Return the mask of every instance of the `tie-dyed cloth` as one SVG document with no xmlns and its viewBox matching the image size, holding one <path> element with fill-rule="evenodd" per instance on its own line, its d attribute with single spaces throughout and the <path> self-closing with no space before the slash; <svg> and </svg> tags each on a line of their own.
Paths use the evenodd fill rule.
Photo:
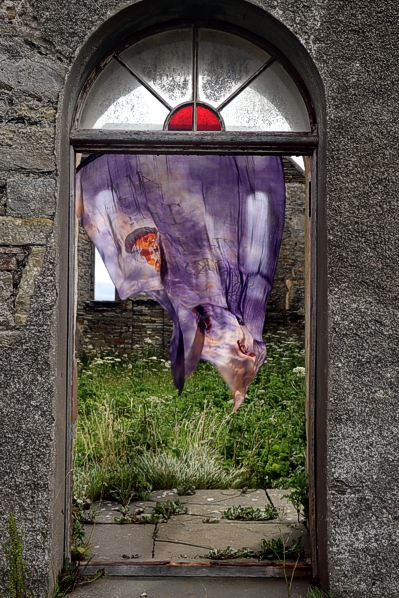
<svg viewBox="0 0 399 598">
<path fill-rule="evenodd" d="M 170 346 L 170 354 L 174 383 L 181 393 L 185 379 L 194 371 L 200 358 L 212 362 L 232 391 L 235 411 L 243 401 L 248 388 L 266 357 L 266 349 L 262 336 L 267 301 L 272 287 L 282 234 L 285 205 L 285 191 L 282 158 L 271 156 L 191 156 L 115 155 L 94 155 L 80 165 L 77 176 L 77 206 L 78 216 L 89 237 L 100 253 L 121 298 L 126 298 L 145 291 L 162 306 L 173 320 L 174 328 Z"/>
</svg>

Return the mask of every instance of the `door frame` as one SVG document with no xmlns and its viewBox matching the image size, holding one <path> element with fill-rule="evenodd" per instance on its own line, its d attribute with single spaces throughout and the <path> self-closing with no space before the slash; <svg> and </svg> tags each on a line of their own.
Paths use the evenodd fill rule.
<svg viewBox="0 0 399 598">
<path fill-rule="evenodd" d="M 245 133 L 245 142 L 242 133 L 228 133 L 225 139 L 220 139 L 220 132 L 216 135 L 207 133 L 192 133 L 174 134 L 159 132 L 134 133 L 84 130 L 72 132 L 71 137 L 71 164 L 76 165 L 76 153 L 105 153 L 202 155 L 206 154 L 223 155 L 277 155 L 282 156 L 295 154 L 304 156 L 306 164 L 305 235 L 305 315 L 306 393 L 307 445 L 307 467 L 309 479 L 309 524 L 311 543 L 312 563 L 317 561 L 316 491 L 315 426 L 316 411 L 315 386 L 316 348 L 313 343 L 316 336 L 316 306 L 315 293 L 317 286 L 315 271 L 315 244 L 316 232 L 313 225 L 314 197 L 311 190 L 313 174 L 312 165 L 317 148 L 317 136 L 311 133 L 307 136 L 292 134 L 290 139 L 273 134 Z M 71 407 L 70 420 L 70 429 L 73 434 L 77 414 L 77 377 L 74 353 L 75 347 L 77 236 L 74 193 L 71 193 L 70 212 L 70 290 L 69 355 L 70 403 Z M 73 191 L 75 172 L 71 167 L 71 181 Z M 72 449 L 73 437 L 68 438 L 69 454 Z M 314 576 L 317 576 L 317 563 L 313 570 Z M 68 469 L 72 470 L 72 461 Z"/>
<path fill-rule="evenodd" d="M 73 66 L 63 94 L 64 111 L 58 124 L 58 155 L 61 211 L 58 223 L 60 235 L 68 229 L 68 254 L 60 249 L 60 296 L 58 334 L 59 371 L 63 380 L 56 391 L 61 395 L 66 422 L 66 437 L 60 434 L 58 442 L 64 438 L 65 460 L 65 556 L 70 550 L 70 536 L 72 453 L 74 425 L 73 405 L 76 405 L 76 369 L 74 365 L 74 336 L 76 300 L 75 285 L 76 261 L 76 227 L 74 193 L 75 169 L 75 152 L 194 154 L 271 155 L 301 155 L 307 157 L 307 203 L 311 216 L 308 222 L 308 257 L 310 272 L 306 283 L 309 311 L 307 336 L 309 352 L 307 387 L 309 392 L 308 459 L 310 490 L 310 506 L 313 572 L 328 589 L 327 532 L 327 446 L 327 333 L 327 249 L 325 191 L 326 187 L 325 164 L 324 91 L 309 57 L 307 80 L 318 103 L 315 109 L 318 115 L 318 131 L 304 134 L 290 133 L 240 133 L 169 132 L 165 131 L 155 132 L 70 130 L 74 120 L 76 103 L 92 68 L 104 54 L 99 40 L 110 27 L 122 22 L 128 13 L 132 15 L 147 2 L 139 2 L 111 18 L 109 23 L 100 27 L 81 51 Z M 304 51 L 294 36 L 279 22 L 259 8 L 251 5 L 252 12 L 273 25 L 271 37 L 281 36 L 283 50 L 293 46 L 284 54 L 288 59 L 298 63 L 298 55 Z M 231 7 L 240 1 L 232 0 Z M 240 2 L 247 7 L 249 2 Z"/>
</svg>

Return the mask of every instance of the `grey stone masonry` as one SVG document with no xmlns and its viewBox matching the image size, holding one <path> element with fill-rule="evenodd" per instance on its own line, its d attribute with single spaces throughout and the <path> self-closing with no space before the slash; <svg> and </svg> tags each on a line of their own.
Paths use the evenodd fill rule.
<svg viewBox="0 0 399 598">
<path fill-rule="evenodd" d="M 0 4 L 0 276 L 1 297 L 0 338 L 0 594 L 5 594 L 2 573 L 7 569 L 2 545 L 7 517 L 12 511 L 24 536 L 24 555 L 36 598 L 49 595 L 64 558 L 67 466 L 71 435 L 67 444 L 68 400 L 74 392 L 73 367 L 68 368 L 67 350 L 72 346 L 74 281 L 67 273 L 76 258 L 68 244 L 74 224 L 70 222 L 70 136 L 79 95 L 95 66 L 105 59 L 112 48 L 140 30 L 179 19 L 217 20 L 241 27 L 275 45 L 295 67 L 315 107 L 319 147 L 312 159 L 312 207 L 314 266 L 318 278 L 307 282 L 313 293 L 313 358 L 310 384 L 315 386 L 315 423 L 316 503 L 311 505 L 318 518 L 313 538 L 319 554 L 318 570 L 335 598 L 398 598 L 399 428 L 398 391 L 399 369 L 399 212 L 398 208 L 399 68 L 399 6 L 397 0 L 366 1 L 362 0 L 152 0 L 3 0 Z M 300 316 L 302 270 L 291 263 L 287 252 L 287 272 L 277 275 L 277 286 L 284 291 L 281 300 Z M 285 233 L 299 243 L 300 216 Z M 297 181 L 293 181 L 292 205 L 301 202 Z"/>
<path fill-rule="evenodd" d="M 52 229 L 52 220 L 43 218 L 26 219 L 6 217 L 0 217 L 0 243 L 6 246 L 39 245 L 45 245 L 48 236 Z"/>
<path fill-rule="evenodd" d="M 25 218 L 54 216 L 55 208 L 55 179 L 42 179 L 44 178 L 35 179 L 23 177 L 19 177 L 7 180 L 7 215 L 20 216 Z"/>
</svg>

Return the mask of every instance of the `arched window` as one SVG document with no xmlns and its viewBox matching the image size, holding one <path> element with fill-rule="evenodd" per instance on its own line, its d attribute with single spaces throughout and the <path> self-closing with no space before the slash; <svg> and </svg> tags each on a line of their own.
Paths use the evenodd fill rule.
<svg viewBox="0 0 399 598">
<path fill-rule="evenodd" d="M 90 78 L 83 92 L 80 109 L 76 117 L 77 129 L 106 129 L 132 131 L 171 131 L 212 132 L 230 131 L 309 132 L 315 129 L 312 107 L 305 94 L 300 79 L 277 50 L 254 38 L 246 39 L 237 31 L 223 30 L 216 25 L 186 24 L 165 31 L 149 32 L 114 50 L 97 68 Z"/>
</svg>

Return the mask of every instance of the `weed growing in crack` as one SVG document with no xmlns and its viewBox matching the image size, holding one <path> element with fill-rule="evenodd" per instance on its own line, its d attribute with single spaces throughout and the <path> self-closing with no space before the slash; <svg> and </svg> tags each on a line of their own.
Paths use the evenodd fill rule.
<svg viewBox="0 0 399 598">
<path fill-rule="evenodd" d="M 75 562 L 71 562 L 67 559 L 62 570 L 59 574 L 56 581 L 53 593 L 51 598 L 63 598 L 68 594 L 72 592 L 79 586 L 92 583 L 104 575 L 104 570 L 99 570 L 95 575 L 89 576 L 84 576 L 84 572 L 79 571 L 79 564 Z"/>
<path fill-rule="evenodd" d="M 224 511 L 223 515 L 225 519 L 233 520 L 250 521 L 266 521 L 274 519 L 278 517 L 278 512 L 276 508 L 270 505 L 266 506 L 263 511 L 262 509 L 251 507 L 244 507 L 240 505 L 229 507 Z"/>
<path fill-rule="evenodd" d="M 177 486 L 177 492 L 178 496 L 190 496 L 195 495 L 195 488 L 196 487 L 191 484 L 184 484 L 180 486 Z"/>
<path fill-rule="evenodd" d="M 85 513 L 82 504 L 74 501 L 72 507 L 72 522 L 71 545 L 71 557 L 72 561 L 79 561 L 85 559 L 91 555 L 91 544 L 90 540 L 87 540 L 85 536 L 85 531 L 82 523 L 88 521 L 92 522 L 95 518 L 97 512 L 93 512 L 88 517 Z"/>
<path fill-rule="evenodd" d="M 179 499 L 173 501 L 157 502 L 151 513 L 145 513 L 145 508 L 137 508 L 130 514 L 128 505 L 119 509 L 123 516 L 114 518 L 115 522 L 119 524 L 145 524 L 149 523 L 154 524 L 156 523 L 167 522 L 173 515 L 184 514 L 188 513 L 188 508 L 183 505 Z"/>
<path fill-rule="evenodd" d="M 260 560 L 271 560 L 276 558 L 280 560 L 283 559 L 300 559 L 304 556 L 305 550 L 302 544 L 302 539 L 300 536 L 297 540 L 293 540 L 291 545 L 286 544 L 281 538 L 268 540 L 263 540 L 261 544 L 261 548 L 259 552 L 259 556 Z"/>
<path fill-rule="evenodd" d="M 229 546 L 225 549 L 213 549 L 201 557 L 216 560 L 242 559 L 249 558 L 261 560 L 288 559 L 294 558 L 298 560 L 304 556 L 304 548 L 301 543 L 301 538 L 294 540 L 290 546 L 284 544 L 281 539 L 272 539 L 268 541 L 263 540 L 259 551 L 255 551 L 246 547 L 235 549 Z"/>
</svg>

